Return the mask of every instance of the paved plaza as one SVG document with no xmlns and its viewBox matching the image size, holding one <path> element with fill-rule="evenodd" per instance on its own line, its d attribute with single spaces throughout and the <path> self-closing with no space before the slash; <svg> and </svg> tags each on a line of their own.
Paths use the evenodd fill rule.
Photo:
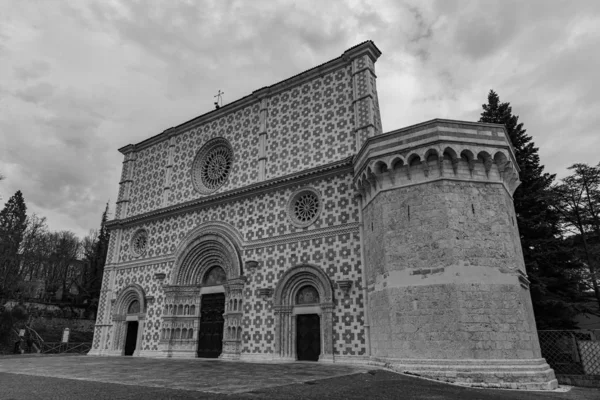
<svg viewBox="0 0 600 400">
<path fill-rule="evenodd" d="M 251 363 L 242 363 L 209 359 L 188 359 L 180 360 L 119 357 L 68 356 L 60 357 L 16 357 L 0 361 L 0 372 L 29 375 L 131 385 L 200 391 L 204 392 L 228 394 L 251 391 L 258 389 L 366 372 L 368 368 L 304 362 L 279 364 Z"/>
<path fill-rule="evenodd" d="M 363 366 L 299 362 L 277 364 L 265 363 L 249 363 L 200 359 L 180 360 L 121 357 L 65 356 L 44 356 L 26 355 L 20 356 L 0 357 L 0 399 L 130 399 L 323 399 L 510 399 L 533 400 L 551 399 L 592 400 L 600 398 L 600 390 L 576 388 L 552 392 L 532 392 L 501 390 L 473 389 L 440 383 Z"/>
</svg>

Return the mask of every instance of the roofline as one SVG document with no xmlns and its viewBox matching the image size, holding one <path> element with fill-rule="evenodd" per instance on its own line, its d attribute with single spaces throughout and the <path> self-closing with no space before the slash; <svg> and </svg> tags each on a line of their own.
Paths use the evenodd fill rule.
<svg viewBox="0 0 600 400">
<path fill-rule="evenodd" d="M 457 124 L 476 126 L 486 126 L 503 129 L 503 130 L 508 143 L 514 153 L 514 148 L 508 136 L 508 133 L 505 126 L 501 124 L 481 122 L 466 121 L 435 118 L 435 119 L 430 120 L 394 130 L 370 137 L 366 140 L 358 151 L 355 156 L 357 160 L 367 148 L 370 143 L 376 141 L 383 140 L 387 137 L 393 136 L 400 133 L 424 127 L 428 125 L 444 123 Z"/>
<path fill-rule="evenodd" d="M 213 110 L 173 127 L 167 129 L 163 132 L 135 144 L 129 144 L 118 149 L 122 154 L 127 154 L 134 151 L 138 151 L 151 146 L 168 138 L 221 117 L 229 113 L 236 111 L 260 100 L 274 95 L 347 65 L 354 59 L 367 54 L 374 62 L 380 57 L 382 53 L 372 41 L 368 40 L 352 47 L 348 49 L 340 56 L 331 60 L 272 85 L 261 88 L 254 91 L 250 94 L 223 106 L 218 109 Z"/>
</svg>

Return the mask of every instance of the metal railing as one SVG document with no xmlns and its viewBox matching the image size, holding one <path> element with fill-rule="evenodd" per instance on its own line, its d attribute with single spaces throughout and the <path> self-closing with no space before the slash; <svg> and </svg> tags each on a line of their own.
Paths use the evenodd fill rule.
<svg viewBox="0 0 600 400">
<path fill-rule="evenodd" d="M 44 341 L 38 333 L 33 328 L 28 325 L 25 328 L 29 334 L 31 339 L 33 343 L 32 347 L 34 347 L 35 352 L 40 353 L 44 343 Z"/>
<path fill-rule="evenodd" d="M 582 375 L 600 375 L 600 331 L 586 330 L 542 330 L 538 332 L 542 355 L 557 374 Z"/>
<path fill-rule="evenodd" d="M 41 349 L 41 353 L 45 354 L 76 353 L 86 353 L 90 351 L 92 346 L 92 342 L 76 342 L 72 343 L 56 342 L 44 342 Z"/>
</svg>

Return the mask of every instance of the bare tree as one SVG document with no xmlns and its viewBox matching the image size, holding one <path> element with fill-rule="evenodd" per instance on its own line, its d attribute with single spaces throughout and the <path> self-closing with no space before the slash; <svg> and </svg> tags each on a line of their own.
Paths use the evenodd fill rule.
<svg viewBox="0 0 600 400">
<path fill-rule="evenodd" d="M 581 283 L 588 283 L 593 292 L 600 306 L 600 184 L 600 164 L 594 168 L 584 164 L 575 164 L 568 169 L 574 170 L 573 174 L 563 179 L 561 183 L 554 188 L 555 200 L 554 205 L 561 215 L 565 227 L 573 237 L 574 242 L 579 244 L 582 254 L 583 262 L 588 269 L 587 279 Z"/>
</svg>

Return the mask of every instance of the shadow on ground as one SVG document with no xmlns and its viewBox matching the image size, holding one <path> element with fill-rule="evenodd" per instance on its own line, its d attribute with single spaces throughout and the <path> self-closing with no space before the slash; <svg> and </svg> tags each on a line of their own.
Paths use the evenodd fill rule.
<svg viewBox="0 0 600 400">
<path fill-rule="evenodd" d="M 534 400 L 540 399 L 600 400 L 600 389 L 574 388 L 567 392 L 531 392 L 464 388 L 398 374 L 387 371 L 350 366 L 310 363 L 262 364 L 199 360 L 163 360 L 116 357 L 20 357 L 0 358 L 0 398 L 5 399 L 153 399 L 500 399 Z"/>
</svg>

